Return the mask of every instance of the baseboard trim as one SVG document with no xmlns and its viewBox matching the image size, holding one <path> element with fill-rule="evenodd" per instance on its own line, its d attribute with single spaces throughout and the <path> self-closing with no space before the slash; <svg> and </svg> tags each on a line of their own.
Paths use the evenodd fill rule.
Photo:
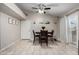
<svg viewBox="0 0 79 59">
<path fill-rule="evenodd" d="M 0 53 L 6 49 L 10 47 L 16 43 L 16 42 L 20 40 L 17 40 L 13 42 L 12 43 L 5 47 L 0 50 Z"/>
</svg>

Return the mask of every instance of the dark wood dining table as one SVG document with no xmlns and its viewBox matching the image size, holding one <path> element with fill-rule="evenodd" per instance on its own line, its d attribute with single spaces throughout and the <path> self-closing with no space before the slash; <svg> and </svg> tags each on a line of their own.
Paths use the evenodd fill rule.
<svg viewBox="0 0 79 59">
<path fill-rule="evenodd" d="M 38 35 L 40 35 L 40 32 L 34 32 Z M 50 34 L 51 36 L 51 32 L 48 32 L 48 38 L 49 36 Z"/>
</svg>

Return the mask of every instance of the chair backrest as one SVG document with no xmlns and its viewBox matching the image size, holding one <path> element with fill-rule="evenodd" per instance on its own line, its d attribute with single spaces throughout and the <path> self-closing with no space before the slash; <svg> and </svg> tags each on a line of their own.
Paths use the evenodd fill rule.
<svg viewBox="0 0 79 59">
<path fill-rule="evenodd" d="M 42 36 L 46 36 L 47 38 L 48 34 L 48 31 L 44 30 L 44 32 L 42 29 L 40 35 Z"/>
<path fill-rule="evenodd" d="M 33 29 L 33 34 L 35 37 L 35 33 Z"/>
<path fill-rule="evenodd" d="M 54 34 L 54 30 L 52 30 L 51 32 L 52 36 Z"/>
</svg>

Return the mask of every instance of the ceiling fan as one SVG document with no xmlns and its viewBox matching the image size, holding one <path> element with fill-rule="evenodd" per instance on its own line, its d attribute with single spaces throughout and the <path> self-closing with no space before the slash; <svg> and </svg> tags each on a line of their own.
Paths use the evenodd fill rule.
<svg viewBox="0 0 79 59">
<path fill-rule="evenodd" d="M 46 5 L 43 4 L 39 4 L 38 7 L 33 7 L 31 8 L 36 10 L 40 13 L 47 13 L 44 11 L 49 10 L 52 8 L 46 6 Z"/>
<path fill-rule="evenodd" d="M 38 7 L 32 7 L 32 9 L 40 9 L 43 10 L 41 9 L 48 10 L 52 8 L 48 7 L 45 7 L 47 6 L 43 4 L 39 4 Z"/>
<path fill-rule="evenodd" d="M 44 14 L 48 12 L 45 12 L 52 9 L 52 7 L 56 7 L 60 5 L 55 3 L 52 3 L 48 4 L 50 3 L 46 4 L 45 3 L 43 4 L 38 4 L 38 6 L 36 7 L 32 7 L 32 9 L 37 10 L 36 12 L 40 13 L 44 13 Z"/>
</svg>

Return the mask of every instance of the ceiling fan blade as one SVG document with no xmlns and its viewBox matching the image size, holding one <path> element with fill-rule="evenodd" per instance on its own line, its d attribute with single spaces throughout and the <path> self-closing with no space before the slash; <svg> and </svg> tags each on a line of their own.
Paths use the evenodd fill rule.
<svg viewBox="0 0 79 59">
<path fill-rule="evenodd" d="M 31 8 L 33 9 L 37 9 L 39 8 L 33 7 Z"/>
<path fill-rule="evenodd" d="M 50 10 L 52 8 L 44 8 L 44 10 Z"/>
</svg>

